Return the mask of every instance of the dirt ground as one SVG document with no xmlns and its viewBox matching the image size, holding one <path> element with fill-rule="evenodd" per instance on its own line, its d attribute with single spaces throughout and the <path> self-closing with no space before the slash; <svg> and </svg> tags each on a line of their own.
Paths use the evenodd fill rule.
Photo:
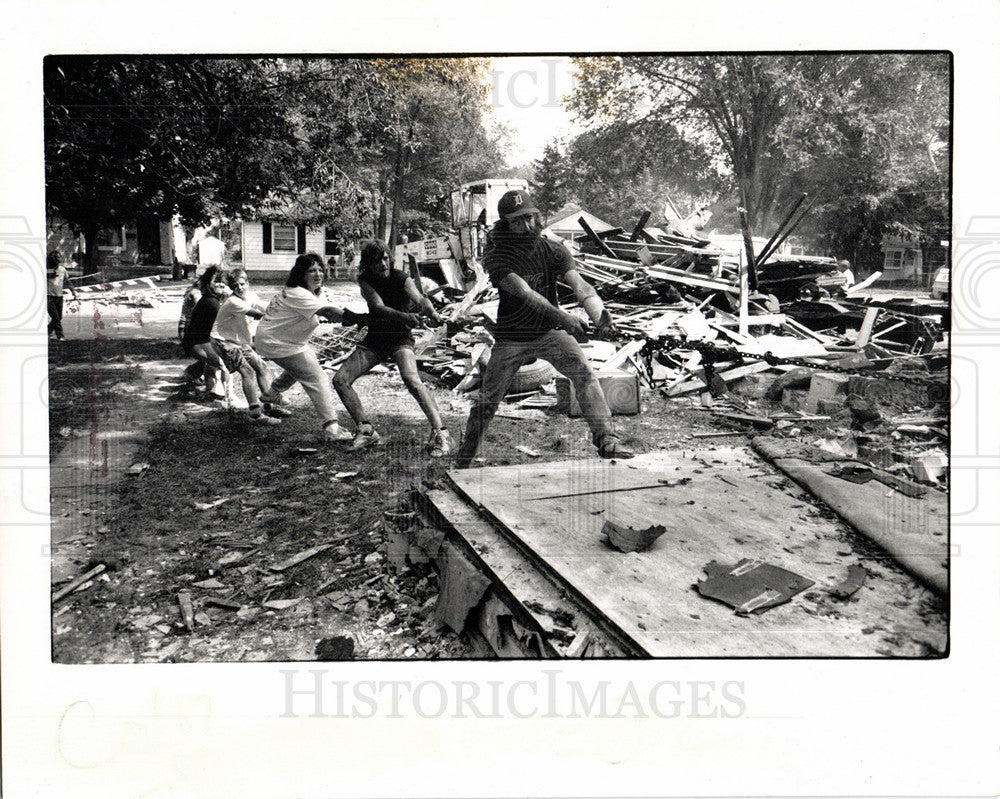
<svg viewBox="0 0 1000 799">
<path fill-rule="evenodd" d="M 393 369 L 364 377 L 356 386 L 384 440 L 380 446 L 357 453 L 320 441 L 318 421 L 305 395 L 297 387 L 288 394 L 294 415 L 273 428 L 255 425 L 184 386 L 179 373 L 187 363 L 174 340 L 128 337 L 66 341 L 50 349 L 50 450 L 54 469 L 116 410 L 130 429 L 143 431 L 109 497 L 87 496 L 86 490 L 52 498 L 54 586 L 98 563 L 108 564 L 104 573 L 53 605 L 53 660 L 66 663 L 205 662 L 312 660 L 318 656 L 380 659 L 481 657 L 467 642 L 433 621 L 437 584 L 433 571 L 394 574 L 387 568 L 382 531 L 383 513 L 397 507 L 412 487 L 439 485 L 449 464 L 426 456 L 427 423 Z M 594 456 L 585 422 L 546 410 L 520 419 L 497 417 L 479 452 L 490 466 Z M 706 445 L 694 433 L 729 431 L 690 398 L 666 399 L 645 390 L 641 415 L 616 417 L 625 443 L 637 451 Z M 439 387 L 434 389 L 447 426 L 458 439 L 468 411 L 469 400 Z M 945 603 L 917 586 L 899 598 L 944 629 Z M 845 526 L 842 532 L 862 558 L 910 583 L 880 551 Z M 887 630 L 886 653 L 928 654 L 936 650 Z M 321 544 L 329 547 L 298 564 L 277 571 L 282 562 Z M 801 424 L 801 437 L 824 435 L 823 422 Z M 746 443 L 746 436 L 721 438 L 726 445 Z M 538 453 L 537 459 L 516 449 L 520 444 Z M 185 619 L 181 607 L 191 599 L 191 615 Z M 54 533 L 60 518 L 64 535 Z"/>
</svg>

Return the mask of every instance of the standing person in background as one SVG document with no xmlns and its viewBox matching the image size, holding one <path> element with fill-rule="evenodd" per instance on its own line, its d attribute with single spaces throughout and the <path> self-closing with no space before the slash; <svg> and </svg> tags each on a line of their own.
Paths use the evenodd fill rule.
<svg viewBox="0 0 1000 799">
<path fill-rule="evenodd" d="M 61 340 L 65 338 L 62 327 L 62 321 L 64 305 L 64 287 L 72 293 L 74 300 L 78 299 L 76 291 L 68 281 L 69 277 L 67 269 L 62 265 L 61 256 L 57 250 L 48 253 L 46 262 L 47 282 L 47 309 L 49 320 L 47 331 L 50 336 L 54 334 L 57 340 Z"/>
<path fill-rule="evenodd" d="M 205 267 L 222 265 L 224 258 L 225 246 L 219 237 L 216 227 L 211 227 L 206 233 L 205 237 L 198 242 L 198 262 L 200 266 Z"/>
<path fill-rule="evenodd" d="M 851 267 L 851 263 L 846 259 L 842 259 L 837 262 L 837 269 L 844 277 L 846 281 L 843 287 L 844 290 L 849 289 L 857 282 L 853 271 Z"/>
<path fill-rule="evenodd" d="M 333 307 L 320 295 L 327 274 L 322 257 L 311 252 L 298 256 L 289 273 L 284 290 L 273 298 L 259 324 L 253 340 L 254 349 L 262 356 L 275 362 L 284 371 L 272 383 L 271 392 L 263 397 L 265 401 L 278 404 L 282 392 L 299 382 L 309 397 L 321 420 L 325 440 L 333 442 L 351 438 L 339 426 L 329 379 L 321 367 L 316 354 L 308 342 L 321 319 L 355 325 L 359 317 L 350 311 Z"/>
<path fill-rule="evenodd" d="M 380 240 L 370 240 L 362 246 L 358 281 L 362 295 L 369 307 L 368 333 L 335 374 L 333 385 L 356 425 L 356 434 L 350 448 L 356 450 L 377 443 L 381 437 L 366 416 L 360 399 L 352 384 L 377 365 L 391 359 L 395 362 L 405 386 L 418 403 L 430 424 L 428 451 L 435 458 L 451 453 L 453 446 L 452 438 L 444 426 L 434 397 L 422 382 L 417 369 L 412 329 L 421 323 L 420 314 L 412 312 L 416 309 L 439 325 L 441 321 L 429 300 L 420 293 L 411 277 L 402 271 L 391 269 L 388 249 Z"/>
<path fill-rule="evenodd" d="M 599 337 L 611 329 L 612 321 L 600 298 L 578 273 L 573 260 L 566 248 L 541 236 L 537 209 L 529 195 L 520 189 L 504 193 L 498 204 L 499 219 L 488 239 L 483 263 L 500 296 L 494 345 L 482 381 L 479 398 L 470 413 L 464 437 L 456 458 L 459 469 L 469 466 L 478 449 L 480 441 L 520 365 L 537 358 L 545 359 L 572 382 L 582 412 L 592 432 L 592 439 L 601 458 L 632 458 L 632 453 L 622 447 L 614 431 L 608 404 L 578 342 L 587 340 L 583 325 L 578 317 L 559 308 L 555 283 L 560 280 L 572 288 L 578 301 L 595 325 Z"/>
</svg>

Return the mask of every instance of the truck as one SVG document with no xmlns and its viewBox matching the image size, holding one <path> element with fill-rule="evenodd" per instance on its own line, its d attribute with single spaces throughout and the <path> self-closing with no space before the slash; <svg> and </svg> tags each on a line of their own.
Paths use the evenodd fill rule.
<svg viewBox="0 0 1000 799">
<path fill-rule="evenodd" d="M 478 262 L 482 257 L 486 231 L 498 220 L 497 205 L 501 196 L 509 190 L 528 190 L 528 182 L 522 179 L 492 178 L 462 184 L 451 192 L 450 199 L 452 228 L 447 235 L 426 237 L 420 240 L 397 245 L 394 254 L 394 266 L 421 278 L 422 287 L 446 286 L 463 293 L 476 278 Z"/>
</svg>

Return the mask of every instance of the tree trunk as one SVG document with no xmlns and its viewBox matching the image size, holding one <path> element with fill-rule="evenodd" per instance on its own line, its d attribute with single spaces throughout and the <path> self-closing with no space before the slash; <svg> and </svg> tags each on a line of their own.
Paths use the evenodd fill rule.
<svg viewBox="0 0 1000 799">
<path fill-rule="evenodd" d="M 374 237 L 380 240 L 385 240 L 385 236 L 387 224 L 387 212 L 386 197 L 388 189 L 388 179 L 380 179 L 378 189 L 378 214 L 375 223 Z"/>
<path fill-rule="evenodd" d="M 390 252 L 394 249 L 399 236 L 399 217 L 402 206 L 405 171 L 405 154 L 403 144 L 400 140 L 397 144 L 393 181 L 393 198 L 390 231 L 388 245 Z"/>
<path fill-rule="evenodd" d="M 92 274 L 99 271 L 97 238 L 99 232 L 99 228 L 95 226 L 89 226 L 84 229 L 85 254 L 83 274 Z"/>
</svg>

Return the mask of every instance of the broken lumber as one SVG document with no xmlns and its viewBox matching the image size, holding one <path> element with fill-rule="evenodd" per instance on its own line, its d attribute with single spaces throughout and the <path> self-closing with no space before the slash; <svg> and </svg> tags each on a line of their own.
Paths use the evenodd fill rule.
<svg viewBox="0 0 1000 799">
<path fill-rule="evenodd" d="M 586 233 L 588 237 L 598 248 L 601 252 L 610 257 L 615 257 L 614 251 L 602 240 L 588 223 L 585 218 L 581 216 L 577 221 Z"/>
<path fill-rule="evenodd" d="M 872 307 L 867 310 L 854 345 L 858 350 L 862 349 L 868 344 L 877 318 L 881 310 L 879 307 Z"/>
<path fill-rule="evenodd" d="M 55 602 L 72 592 L 89 580 L 101 574 L 106 568 L 106 564 L 99 564 L 83 574 L 75 578 L 63 588 L 54 593 L 51 602 Z"/>
<path fill-rule="evenodd" d="M 646 224 L 651 216 L 651 212 L 647 210 L 642 214 L 631 235 L 629 241 L 634 242 L 638 240 L 644 229 Z"/>
<path fill-rule="evenodd" d="M 319 546 L 313 547 L 296 554 L 280 563 L 269 567 L 270 570 L 281 572 L 331 548 L 333 544 L 328 543 Z"/>
<path fill-rule="evenodd" d="M 882 271 L 877 271 L 863 281 L 845 289 L 845 293 L 849 296 L 869 286 L 882 276 Z"/>
<path fill-rule="evenodd" d="M 765 371 L 772 368 L 766 361 L 758 361 L 715 373 L 725 381 L 735 380 L 759 372 Z M 702 390 L 706 387 L 703 381 L 705 369 L 701 368 L 691 372 L 691 378 L 701 378 L 701 382 L 679 384 L 667 389 L 667 396 L 679 396 Z"/>
</svg>

